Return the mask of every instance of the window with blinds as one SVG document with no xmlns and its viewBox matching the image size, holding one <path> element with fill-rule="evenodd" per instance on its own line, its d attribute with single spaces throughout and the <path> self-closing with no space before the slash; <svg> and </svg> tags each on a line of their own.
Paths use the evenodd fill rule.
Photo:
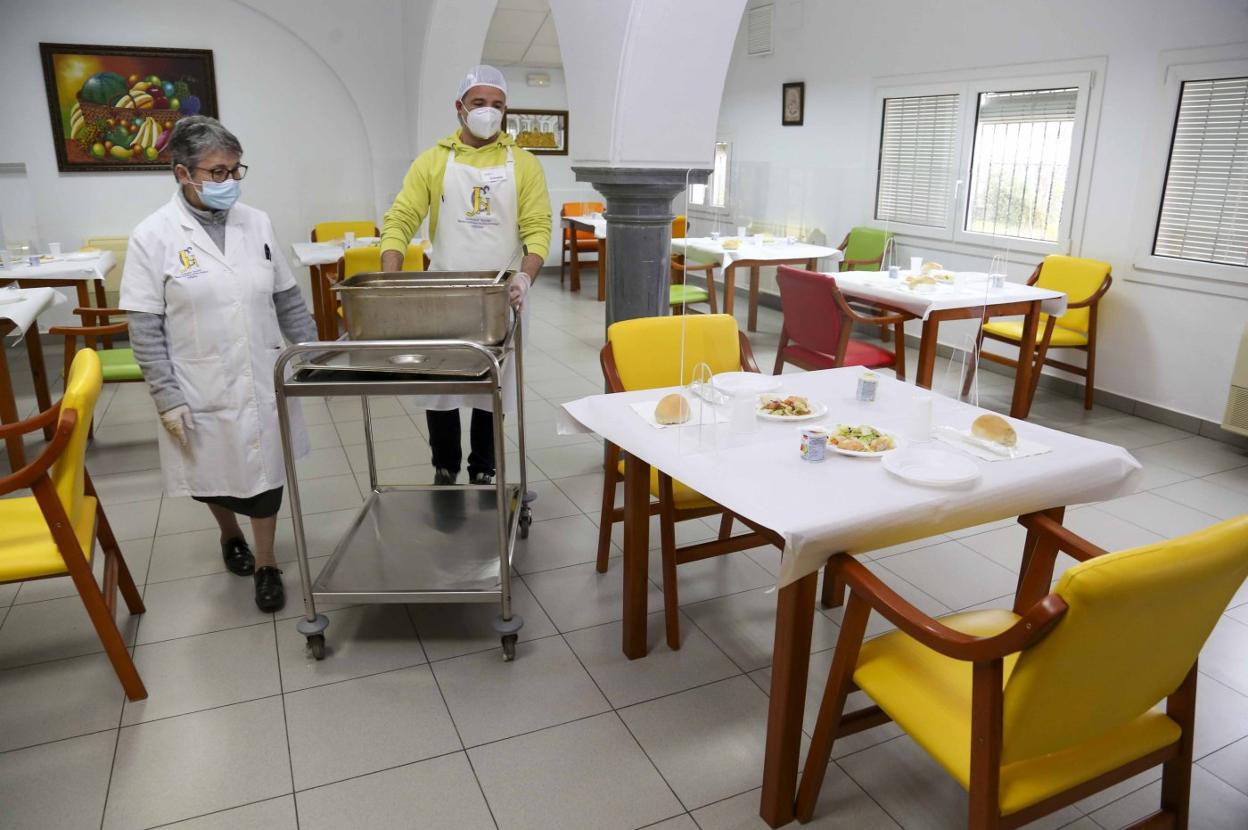
<svg viewBox="0 0 1248 830">
<path fill-rule="evenodd" d="M 1248 77 L 1187 81 L 1182 84 L 1153 249 L 1153 255 L 1237 266 L 1248 266 Z"/>
<path fill-rule="evenodd" d="M 1059 238 L 1078 99 L 1078 87 L 979 93 L 964 230 L 971 232 L 1056 243 Z"/>
<path fill-rule="evenodd" d="M 717 142 L 714 149 L 712 171 L 706 184 L 693 184 L 689 186 L 688 202 L 693 205 L 706 205 L 709 193 L 709 207 L 724 208 L 727 204 L 726 198 L 728 174 L 728 144 L 724 142 Z"/>
<path fill-rule="evenodd" d="M 955 165 L 959 94 L 950 94 L 884 98 L 875 217 L 880 220 L 928 227 L 947 228 L 949 221 Z"/>
</svg>

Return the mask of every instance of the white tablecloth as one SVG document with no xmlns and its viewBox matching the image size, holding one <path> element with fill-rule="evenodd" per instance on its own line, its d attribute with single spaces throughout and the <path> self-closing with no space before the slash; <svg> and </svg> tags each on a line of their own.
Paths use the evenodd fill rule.
<svg viewBox="0 0 1248 830">
<path fill-rule="evenodd" d="M 1042 300 L 1042 312 L 1058 317 L 1066 311 L 1067 298 L 1065 293 L 1007 281 L 1002 288 L 989 288 L 987 273 L 956 272 L 954 284 L 921 285 L 909 288 L 904 279 L 910 272 L 904 269 L 899 280 L 890 279 L 886 272 L 860 271 L 846 271 L 831 274 L 843 291 L 857 299 L 875 300 L 903 310 L 924 320 L 933 311 Z"/>
<path fill-rule="evenodd" d="M 585 230 L 592 231 L 597 239 L 606 239 L 607 224 L 605 218 L 601 217 L 577 216 L 563 217 L 574 225 L 578 226 L 580 230 Z"/>
<path fill-rule="evenodd" d="M 744 239 L 737 250 L 725 250 L 722 245 L 723 240 L 691 237 L 672 240 L 672 253 L 683 254 L 689 260 L 705 264 L 713 264 L 726 267 L 736 261 L 747 260 L 777 261 L 807 259 L 828 259 L 839 263 L 843 258 L 843 253 L 837 249 L 800 242 L 789 244 L 782 239 L 770 244 L 756 244 Z"/>
<path fill-rule="evenodd" d="M 12 334 L 13 340 L 20 339 L 39 316 L 54 305 L 66 302 L 65 298 L 53 288 L 16 289 L 8 287 L 0 289 L 0 320 L 10 320 L 16 327 Z M 20 298 L 18 302 L 11 302 L 15 298 Z"/>
<path fill-rule="evenodd" d="M 74 259 L 58 258 L 32 266 L 28 264 L 12 265 L 6 268 L 0 268 L 0 281 L 8 279 L 27 280 L 47 279 L 92 281 L 103 280 L 111 269 L 116 266 L 116 256 L 110 251 L 105 250 L 88 259 L 79 259 L 77 254 L 73 254 Z"/>
<path fill-rule="evenodd" d="M 560 414 L 560 431 L 593 431 L 731 510 L 782 535 L 786 542 L 779 579 L 781 587 L 817 570 L 837 551 L 860 553 L 919 538 L 1048 508 L 1109 499 L 1129 492 L 1139 465 L 1125 449 L 1021 421 L 1011 421 L 1020 436 L 1052 447 L 1052 453 L 995 463 L 974 460 L 983 476 L 967 489 L 949 490 L 914 485 L 891 476 L 877 459 L 847 457 L 832 453 L 822 464 L 800 460 L 798 424 L 759 421 L 755 433 L 732 433 L 730 426 L 655 430 L 630 408 L 630 402 L 655 398 L 657 389 L 636 392 L 593 396 L 565 404 Z M 854 393 L 860 368 L 847 368 L 785 375 L 782 392 L 803 395 L 830 408 L 827 416 L 808 424 L 871 424 L 906 438 L 915 387 L 881 376 L 875 403 L 857 402 Z M 965 428 L 983 411 L 935 394 L 933 424 Z M 928 445 L 957 452 L 941 443 Z"/>
<path fill-rule="evenodd" d="M 340 240 L 331 242 L 300 242 L 292 243 L 291 247 L 298 265 L 306 267 L 336 263 L 343 255 L 344 246 Z M 424 255 L 432 255 L 432 247 L 425 244 Z M 418 244 L 418 240 L 412 244 Z"/>
</svg>

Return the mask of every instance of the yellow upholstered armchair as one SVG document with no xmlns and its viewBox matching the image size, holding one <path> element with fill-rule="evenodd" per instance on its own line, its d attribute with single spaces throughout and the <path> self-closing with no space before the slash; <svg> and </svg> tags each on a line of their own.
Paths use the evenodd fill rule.
<svg viewBox="0 0 1248 830">
<path fill-rule="evenodd" d="M 689 382 L 696 366 L 706 362 L 714 373 L 729 371 L 758 371 L 748 340 L 738 329 L 734 317 L 721 314 L 640 318 L 611 324 L 600 358 L 608 391 L 617 392 L 663 388 Z M 659 514 L 666 632 L 669 648 L 678 649 L 680 644 L 676 567 L 681 564 L 772 543 L 773 539 L 756 530 L 731 537 L 733 513 L 655 468 L 651 468 L 650 494 L 654 498 L 649 515 Z M 607 442 L 597 564 L 598 572 L 607 572 L 613 523 L 624 520 L 624 510 L 615 506 L 616 489 L 625 471 L 619 447 Z M 675 523 L 704 516 L 722 516 L 719 539 L 677 548 L 675 541 Z"/>
<path fill-rule="evenodd" d="M 800 821 L 810 820 L 835 739 L 893 720 L 968 791 L 970 828 L 1015 828 L 1155 766 L 1163 765 L 1160 810 L 1132 827 L 1187 827 L 1199 652 L 1234 593 L 1248 574 L 1248 514 L 1180 538 L 1109 554 L 1060 526 L 1060 509 L 1019 519 L 1029 529 L 1014 609 L 970 611 L 933 620 L 912 606 L 846 554 L 833 557 L 833 571 L 850 593 L 798 796 L 797 814 Z M 865 627 L 872 610 L 882 614 L 900 630 L 863 643 Z M 843 712 L 848 693 L 861 688 L 878 705 L 852 713 Z M 1079 560 L 1050 591 L 1054 562 L 1059 549 Z"/>
<path fill-rule="evenodd" d="M 1041 370 L 1046 364 L 1085 378 L 1084 408 L 1091 409 L 1093 404 L 1098 304 L 1112 283 L 1111 266 L 1101 261 L 1065 256 L 1052 255 L 1045 258 L 1028 280 L 1028 284 L 1066 293 L 1068 300 L 1066 313 L 1055 319 L 1043 314 L 1034 363 L 1033 390 L 1038 383 Z M 979 350 L 985 337 L 1019 346 L 1022 336 L 1023 322 L 1007 321 L 985 323 L 981 328 L 976 350 L 983 359 L 1017 368 L 1018 360 Z M 1086 368 L 1048 358 L 1047 353 L 1050 348 L 1075 349 L 1086 353 Z M 963 395 L 968 392 L 974 369 L 967 373 Z"/>
<path fill-rule="evenodd" d="M 84 465 L 89 427 L 102 385 L 102 368 L 94 350 L 78 351 L 66 381 L 66 393 L 59 404 L 24 422 L 0 426 L 0 439 L 29 432 L 55 422 L 54 437 L 35 461 L 0 479 L 0 497 L 28 488 L 32 496 L 0 498 L 0 584 L 70 576 L 129 700 L 142 700 L 148 695 L 115 621 L 115 605 L 118 588 L 131 614 L 144 613 L 144 606 Z M 97 583 L 91 568 L 97 537 L 104 555 L 103 586 Z"/>
</svg>

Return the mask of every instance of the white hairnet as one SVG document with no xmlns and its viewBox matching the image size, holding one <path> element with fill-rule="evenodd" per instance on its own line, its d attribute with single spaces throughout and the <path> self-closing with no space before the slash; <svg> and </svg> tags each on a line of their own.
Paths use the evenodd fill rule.
<svg viewBox="0 0 1248 830">
<path fill-rule="evenodd" d="M 507 85 L 503 73 L 495 67 L 488 65 L 478 65 L 469 70 L 460 84 L 458 96 L 460 100 L 470 88 L 477 86 L 486 86 L 496 88 L 507 94 Z"/>
</svg>

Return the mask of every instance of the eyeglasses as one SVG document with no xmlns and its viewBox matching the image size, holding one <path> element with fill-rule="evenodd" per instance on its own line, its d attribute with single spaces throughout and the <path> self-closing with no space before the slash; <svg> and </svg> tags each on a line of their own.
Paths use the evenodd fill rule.
<svg viewBox="0 0 1248 830">
<path fill-rule="evenodd" d="M 238 164 L 232 168 L 218 167 L 210 169 L 199 167 L 193 167 L 192 170 L 199 170 L 208 174 L 214 182 L 219 183 L 225 182 L 227 178 L 232 178 L 236 180 L 242 180 L 246 176 L 248 169 L 248 165 L 242 164 Z"/>
</svg>

